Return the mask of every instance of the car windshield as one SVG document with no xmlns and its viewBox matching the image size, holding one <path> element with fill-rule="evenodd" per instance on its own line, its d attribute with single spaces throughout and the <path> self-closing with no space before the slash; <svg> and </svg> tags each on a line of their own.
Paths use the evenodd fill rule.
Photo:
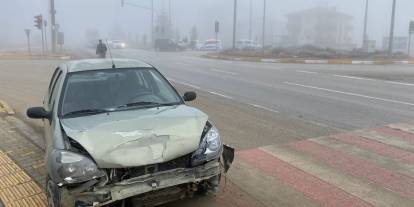
<svg viewBox="0 0 414 207">
<path fill-rule="evenodd" d="M 68 75 L 66 83 L 66 88 L 64 92 L 61 113 L 63 116 L 68 115 L 103 113 L 103 112 L 129 109 L 137 106 L 142 107 L 180 104 L 182 101 L 176 92 L 164 78 L 156 70 L 149 68 L 135 69 L 116 69 L 98 70 L 72 73 Z"/>
</svg>

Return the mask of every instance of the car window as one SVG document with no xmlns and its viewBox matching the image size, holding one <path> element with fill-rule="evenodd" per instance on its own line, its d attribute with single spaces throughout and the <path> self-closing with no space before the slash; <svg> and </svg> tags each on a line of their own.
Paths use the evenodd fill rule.
<svg viewBox="0 0 414 207">
<path fill-rule="evenodd" d="M 56 89 L 58 84 L 56 83 L 59 83 L 61 79 L 62 72 L 60 70 L 55 80 L 51 89 L 51 90 L 49 97 L 49 102 L 48 100 L 49 107 L 54 101 L 54 100 L 56 97 L 57 90 Z"/>
<path fill-rule="evenodd" d="M 64 115 L 76 111 L 88 110 L 105 109 L 115 110 L 118 107 L 138 102 L 147 103 L 157 103 L 161 104 L 182 103 L 181 99 L 177 93 L 161 75 L 155 69 L 107 69 L 103 70 L 80 72 L 69 74 L 66 81 L 63 101 L 60 114 Z"/>
<path fill-rule="evenodd" d="M 56 76 L 59 71 L 59 68 L 57 68 L 54 72 L 51 79 L 49 84 L 48 89 L 49 94 L 50 94 L 51 88 L 53 83 L 54 83 Z"/>
</svg>

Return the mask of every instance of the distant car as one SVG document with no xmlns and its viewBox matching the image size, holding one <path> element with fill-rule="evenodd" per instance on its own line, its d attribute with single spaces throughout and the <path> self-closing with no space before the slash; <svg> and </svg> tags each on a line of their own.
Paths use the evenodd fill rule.
<svg viewBox="0 0 414 207">
<path fill-rule="evenodd" d="M 222 44 L 221 40 L 209 39 L 211 40 L 206 40 L 203 45 L 200 49 L 204 51 L 213 51 L 222 50 Z"/>
<path fill-rule="evenodd" d="M 239 40 L 237 41 L 236 42 L 236 48 L 240 50 L 255 50 L 263 48 L 259 44 L 252 40 Z"/>
<path fill-rule="evenodd" d="M 169 39 L 157 39 L 155 40 L 155 44 L 154 46 L 157 51 L 181 51 L 185 50 L 185 46 L 174 41 L 175 40 Z"/>
<path fill-rule="evenodd" d="M 127 48 L 127 45 L 125 41 L 119 40 L 113 40 L 110 42 L 110 46 L 113 48 L 118 49 L 123 49 Z"/>
<path fill-rule="evenodd" d="M 198 40 L 192 40 L 190 43 L 190 48 L 193 50 L 201 50 L 201 49 L 204 44 L 205 43 L 203 43 Z"/>
<path fill-rule="evenodd" d="M 202 48 L 204 44 L 199 42 L 195 44 L 194 49 L 197 50 L 201 50 L 201 48 Z"/>
<path fill-rule="evenodd" d="M 35 107 L 27 110 L 28 118 L 43 119 L 46 144 L 46 193 L 49 207 L 80 206 L 107 206 L 131 197 L 141 206 L 154 206 L 190 195 L 196 192 L 211 193 L 217 192 L 222 174 L 228 171 L 234 157 L 234 149 L 224 145 L 218 130 L 205 113 L 186 104 L 196 98 L 195 92 L 187 92 L 181 97 L 177 91 L 159 71 L 152 66 L 141 61 L 128 59 L 94 59 L 73 61 L 59 65 L 52 76 L 42 107 Z"/>
</svg>

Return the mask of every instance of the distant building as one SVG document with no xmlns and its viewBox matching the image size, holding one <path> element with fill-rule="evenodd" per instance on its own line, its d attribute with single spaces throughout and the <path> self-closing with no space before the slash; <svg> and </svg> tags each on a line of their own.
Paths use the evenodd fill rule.
<svg viewBox="0 0 414 207">
<path fill-rule="evenodd" d="M 408 51 L 408 37 L 404 36 L 394 36 L 393 45 L 393 52 L 396 53 L 396 52 L 407 53 Z M 384 37 L 383 40 L 383 49 L 384 51 L 388 51 L 389 43 L 389 37 Z"/>
<path fill-rule="evenodd" d="M 346 49 L 353 49 L 352 38 L 353 27 L 352 25 L 353 17 L 338 11 L 334 8 L 322 7 L 317 7 L 310 9 L 304 10 L 287 14 L 288 21 L 287 23 L 288 41 L 291 46 L 296 46 L 311 45 L 323 48 Z"/>
</svg>

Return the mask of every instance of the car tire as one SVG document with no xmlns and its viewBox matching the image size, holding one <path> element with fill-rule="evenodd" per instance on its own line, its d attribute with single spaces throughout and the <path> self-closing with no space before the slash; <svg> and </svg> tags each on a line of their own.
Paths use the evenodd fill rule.
<svg viewBox="0 0 414 207">
<path fill-rule="evenodd" d="M 61 207 L 60 202 L 60 196 L 61 194 L 59 189 L 55 182 L 48 176 L 47 175 L 46 184 L 46 189 L 47 206 L 50 207 Z"/>
<path fill-rule="evenodd" d="M 198 185 L 198 193 L 203 194 L 201 195 L 209 196 L 217 194 L 219 190 L 219 186 L 221 178 L 221 174 L 219 175 L 218 175 L 202 182 Z"/>
<path fill-rule="evenodd" d="M 69 201 L 71 200 L 67 198 L 65 199 L 62 195 L 62 191 L 54 181 L 48 176 L 47 175 L 46 184 L 46 188 L 47 206 L 50 207 L 73 207 L 75 206 L 73 202 Z"/>
</svg>

